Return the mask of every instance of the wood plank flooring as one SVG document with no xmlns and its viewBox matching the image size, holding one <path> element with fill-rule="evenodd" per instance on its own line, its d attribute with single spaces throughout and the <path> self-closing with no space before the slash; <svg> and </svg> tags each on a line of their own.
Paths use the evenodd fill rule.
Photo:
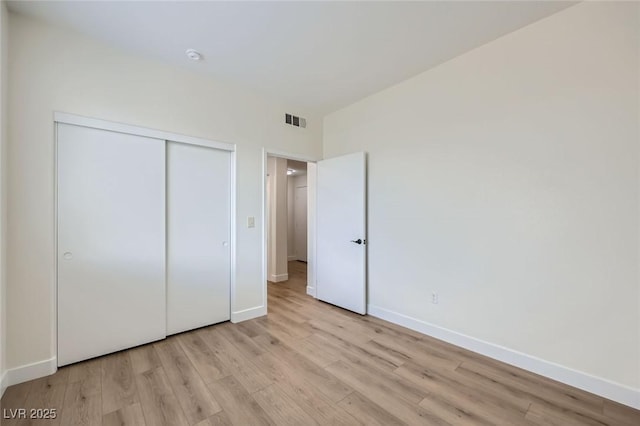
<svg viewBox="0 0 640 426">
<path fill-rule="evenodd" d="M 57 419 L 51 420 L 0 419 L 2 425 L 28 425 L 34 423 L 52 425 L 170 425 L 362 425 L 640 425 L 640 411 L 635 410 L 369 316 L 362 317 L 315 300 L 305 294 L 306 264 L 291 261 L 288 282 L 268 285 L 269 316 L 237 324 L 225 323 L 180 334 L 158 342 L 62 368 L 54 375 L 11 387 L 6 392 L 0 404 L 4 410 L 20 408 L 57 408 Z"/>
</svg>

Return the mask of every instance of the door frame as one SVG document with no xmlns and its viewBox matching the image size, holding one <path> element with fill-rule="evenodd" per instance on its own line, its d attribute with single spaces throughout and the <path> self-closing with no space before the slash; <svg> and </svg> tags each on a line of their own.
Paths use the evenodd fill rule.
<svg viewBox="0 0 640 426">
<path fill-rule="evenodd" d="M 53 293 L 51 311 L 51 330 L 52 342 L 51 353 L 55 354 L 53 361 L 51 375 L 57 371 L 58 337 L 58 190 L 58 124 L 67 124 L 115 132 L 147 137 L 168 141 L 217 149 L 229 152 L 231 157 L 230 172 L 230 225 L 231 229 L 230 242 L 230 299 L 231 321 L 234 322 L 236 283 L 236 239 L 237 235 L 236 216 L 236 145 L 232 144 L 153 129 L 87 117 L 69 113 L 53 111 L 54 145 L 53 165 L 54 177 L 54 213 L 53 217 L 54 225 L 53 246 L 54 260 L 53 271 L 54 275 L 53 284 Z"/>
<path fill-rule="evenodd" d="M 267 203 L 267 185 L 268 165 L 267 161 L 269 156 L 316 164 L 322 158 L 264 148 L 262 149 L 262 215 L 261 219 L 262 225 L 262 284 L 265 315 L 268 311 L 267 307 L 268 301 L 267 293 L 268 269 L 268 231 L 269 209 Z M 307 258 L 307 263 L 315 267 L 316 263 L 315 236 L 315 226 L 311 233 L 309 219 L 307 222 L 307 246 L 313 245 L 314 248 L 312 256 L 308 249 Z M 308 275 L 307 280 L 307 293 L 315 298 L 315 276 L 312 277 L 313 281 L 310 283 Z M 308 209 L 308 215 L 312 210 Z M 309 196 L 306 201 L 309 202 Z"/>
</svg>

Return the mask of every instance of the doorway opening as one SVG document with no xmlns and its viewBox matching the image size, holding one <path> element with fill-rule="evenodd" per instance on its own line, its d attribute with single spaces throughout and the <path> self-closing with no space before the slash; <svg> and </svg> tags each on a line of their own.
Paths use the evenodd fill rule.
<svg viewBox="0 0 640 426">
<path fill-rule="evenodd" d="M 266 212 L 267 292 L 270 285 L 276 285 L 288 288 L 298 293 L 310 294 L 311 285 L 309 270 L 313 268 L 313 248 L 310 242 L 314 237 L 309 235 L 313 228 L 313 213 L 314 206 L 315 164 L 304 161 L 291 159 L 273 155 L 267 155 L 266 201 Z"/>
<path fill-rule="evenodd" d="M 295 160 L 307 162 L 307 243 L 306 294 L 317 299 L 360 314 L 366 314 L 367 285 L 366 188 L 366 152 L 356 152 L 318 161 L 263 150 L 264 187 L 263 200 L 264 204 L 263 217 L 263 269 L 264 297 L 268 304 L 270 299 L 268 289 L 277 285 L 296 285 L 290 279 L 288 240 L 287 200 L 289 191 L 289 182 L 287 172 L 290 167 L 288 160 Z M 304 292 L 304 274 L 297 287 L 298 292 Z M 274 295 L 273 302 L 278 298 Z"/>
</svg>

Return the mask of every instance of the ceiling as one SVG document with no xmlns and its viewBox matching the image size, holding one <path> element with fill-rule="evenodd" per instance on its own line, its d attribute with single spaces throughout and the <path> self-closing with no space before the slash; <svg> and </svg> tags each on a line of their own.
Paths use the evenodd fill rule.
<svg viewBox="0 0 640 426">
<path fill-rule="evenodd" d="M 307 170 L 307 163 L 302 161 L 291 160 L 287 160 L 287 168 L 294 171 L 290 174 L 293 176 L 303 175 L 306 174 Z"/>
<path fill-rule="evenodd" d="M 437 2 L 217 2 L 117 1 L 111 2 L 67 1 L 9 1 L 10 10 L 75 30 L 119 48 L 177 65 L 205 72 L 223 81 L 232 81 L 289 104 L 293 111 L 328 113 L 408 78 L 472 49 L 565 8 L 574 3 L 557 1 Z M 190 62 L 184 53 L 190 47 L 204 54 L 205 61 Z"/>
</svg>

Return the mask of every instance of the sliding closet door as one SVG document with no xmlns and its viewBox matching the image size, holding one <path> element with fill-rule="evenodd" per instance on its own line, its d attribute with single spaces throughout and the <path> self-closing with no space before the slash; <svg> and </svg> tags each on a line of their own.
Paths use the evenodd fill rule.
<svg viewBox="0 0 640 426">
<path fill-rule="evenodd" d="M 231 154 L 226 151 L 178 143 L 168 142 L 167 147 L 167 334 L 172 334 L 230 319 L 230 176 Z"/>
<path fill-rule="evenodd" d="M 58 124 L 58 248 L 58 365 L 63 365 L 164 338 L 166 333 L 165 282 L 165 141 L 64 124 Z"/>
</svg>

